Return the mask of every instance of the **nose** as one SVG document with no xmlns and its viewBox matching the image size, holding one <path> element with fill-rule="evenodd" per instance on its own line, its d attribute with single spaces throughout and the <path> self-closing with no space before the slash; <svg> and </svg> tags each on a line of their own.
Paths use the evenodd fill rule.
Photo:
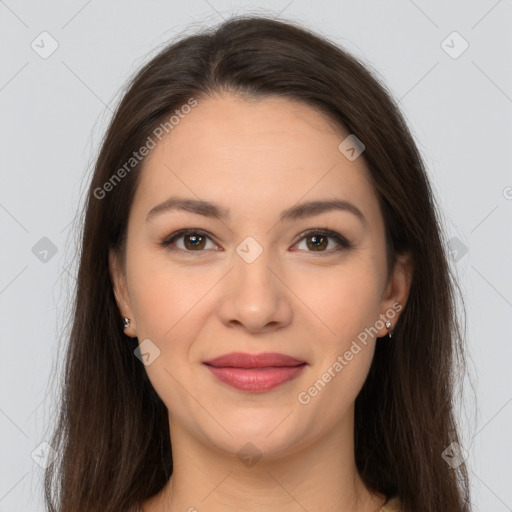
<svg viewBox="0 0 512 512">
<path fill-rule="evenodd" d="M 222 322 L 228 327 L 241 329 L 251 333 L 268 332 L 283 328 L 291 322 L 293 314 L 291 301 L 293 294 L 279 271 L 279 266 L 273 265 L 265 250 L 256 260 L 249 263 L 235 254 L 233 267 L 224 280 L 224 287 L 218 311 Z"/>
</svg>

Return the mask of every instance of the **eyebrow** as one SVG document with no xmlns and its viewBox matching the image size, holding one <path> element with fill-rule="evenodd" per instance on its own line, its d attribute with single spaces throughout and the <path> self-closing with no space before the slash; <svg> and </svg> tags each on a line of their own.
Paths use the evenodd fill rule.
<svg viewBox="0 0 512 512">
<path fill-rule="evenodd" d="M 202 200 L 189 199 L 185 199 L 177 197 L 170 197 L 170 198 L 152 208 L 147 214 L 146 221 L 150 221 L 155 217 L 165 212 L 174 211 L 184 211 L 211 218 L 222 220 L 230 217 L 229 210 L 214 203 Z M 295 220 L 305 218 L 333 210 L 344 211 L 354 214 L 366 227 L 367 222 L 365 217 L 360 209 L 353 204 L 345 200 L 337 199 L 319 200 L 297 204 L 288 209 L 284 210 L 280 215 L 280 222 Z"/>
</svg>

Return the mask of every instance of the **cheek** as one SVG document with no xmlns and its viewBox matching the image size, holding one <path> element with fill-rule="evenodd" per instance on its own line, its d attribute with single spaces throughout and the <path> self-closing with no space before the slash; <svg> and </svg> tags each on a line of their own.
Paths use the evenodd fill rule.
<svg viewBox="0 0 512 512">
<path fill-rule="evenodd" d="M 379 277 L 375 268 L 361 261 L 353 264 L 341 265 L 337 268 L 323 269 L 317 272 L 313 276 L 311 272 L 298 275 L 293 289 L 296 294 L 306 305 L 324 335 L 322 337 L 335 348 L 340 349 L 366 328 L 374 324 L 378 317 L 379 297 Z"/>
<path fill-rule="evenodd" d="M 298 402 L 305 405 L 304 413 L 321 415 L 326 426 L 333 425 L 350 410 L 366 379 L 373 357 L 375 346 L 375 332 L 371 329 L 378 318 L 378 281 L 375 275 L 366 269 L 358 271 L 353 266 L 351 270 L 340 271 L 334 279 L 320 279 L 321 287 L 313 287 L 307 296 L 307 304 L 319 319 L 314 318 L 320 333 L 315 339 L 316 348 L 313 355 L 315 363 L 311 377 L 306 383 L 306 387 L 300 390 L 302 394 L 298 398 Z"/>
<path fill-rule="evenodd" d="M 323 414 L 326 422 L 335 422 L 347 409 L 357 396 L 366 379 L 372 361 L 375 345 L 375 332 L 371 329 L 378 319 L 379 305 L 379 272 L 362 257 L 357 262 L 321 273 L 317 273 L 315 279 L 311 280 L 311 273 L 307 278 L 302 278 L 299 289 L 309 309 L 313 312 L 311 318 L 318 327 L 318 333 L 314 358 L 316 362 L 313 381 L 307 383 L 309 388 L 303 390 L 308 398 L 323 410 Z"/>
<path fill-rule="evenodd" d="M 190 318 L 193 311 L 200 303 L 202 297 L 208 289 L 212 287 L 214 283 L 211 276 L 201 274 L 193 267 L 179 267 L 175 265 L 170 265 L 160 254 L 155 258 L 155 253 L 140 250 L 137 254 L 133 253 L 133 264 L 129 269 L 131 302 L 136 319 L 138 335 L 158 339 L 163 342 L 166 340 L 176 338 L 176 333 L 186 325 L 190 326 Z"/>
<path fill-rule="evenodd" d="M 208 279 L 196 279 L 189 273 L 166 271 L 164 267 L 157 268 L 155 264 L 145 265 L 143 259 L 139 259 L 137 267 L 131 269 L 131 288 L 132 306 L 136 320 L 137 336 L 140 344 L 148 338 L 157 347 L 158 355 L 145 369 L 152 386 L 170 411 L 175 410 L 187 410 L 190 406 L 187 397 L 189 392 L 196 397 L 200 392 L 196 387 L 191 371 L 190 351 L 194 341 L 200 334 L 201 324 L 197 320 L 198 315 L 204 314 L 204 304 L 200 300 L 207 290 L 206 286 L 212 286 Z M 183 393 L 184 382 L 188 393 Z"/>
<path fill-rule="evenodd" d="M 298 399 L 304 414 L 322 418 L 323 427 L 328 429 L 332 427 L 349 414 L 361 389 L 367 377 L 374 351 L 374 346 L 364 346 L 360 344 L 360 352 L 353 354 L 351 360 L 341 363 L 337 357 L 333 357 L 326 366 L 322 367 L 322 371 L 313 382 L 308 383 L 309 387 L 303 390 Z M 344 361 L 343 354 L 339 354 Z"/>
</svg>

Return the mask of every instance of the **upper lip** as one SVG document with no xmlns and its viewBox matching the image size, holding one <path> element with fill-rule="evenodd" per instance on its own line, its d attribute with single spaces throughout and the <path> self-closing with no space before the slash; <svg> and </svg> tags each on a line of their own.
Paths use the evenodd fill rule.
<svg viewBox="0 0 512 512">
<path fill-rule="evenodd" d="M 279 353 L 266 353 L 256 354 L 233 352 L 234 353 L 225 354 L 215 358 L 203 362 L 206 364 L 217 367 L 253 368 L 276 367 L 287 367 L 298 366 L 306 362 L 287 355 Z"/>
</svg>

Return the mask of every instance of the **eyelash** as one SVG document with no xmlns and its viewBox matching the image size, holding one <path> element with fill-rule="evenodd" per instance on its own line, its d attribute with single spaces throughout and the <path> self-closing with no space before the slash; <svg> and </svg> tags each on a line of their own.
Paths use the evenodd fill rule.
<svg viewBox="0 0 512 512">
<path fill-rule="evenodd" d="M 344 237 L 338 233 L 334 231 L 326 229 L 311 229 L 301 234 L 301 238 L 293 245 L 296 245 L 309 236 L 315 235 L 319 235 L 334 239 L 339 244 L 335 249 L 320 251 L 305 251 L 307 252 L 320 255 L 327 255 L 339 252 L 343 250 L 352 248 L 352 244 Z M 170 245 L 178 239 L 189 234 L 196 234 L 207 238 L 213 241 L 208 233 L 199 229 L 183 229 L 174 233 L 159 243 L 160 246 L 165 248 L 174 252 L 179 252 L 188 254 L 205 252 L 205 249 L 195 251 L 191 250 L 170 247 Z"/>
</svg>

